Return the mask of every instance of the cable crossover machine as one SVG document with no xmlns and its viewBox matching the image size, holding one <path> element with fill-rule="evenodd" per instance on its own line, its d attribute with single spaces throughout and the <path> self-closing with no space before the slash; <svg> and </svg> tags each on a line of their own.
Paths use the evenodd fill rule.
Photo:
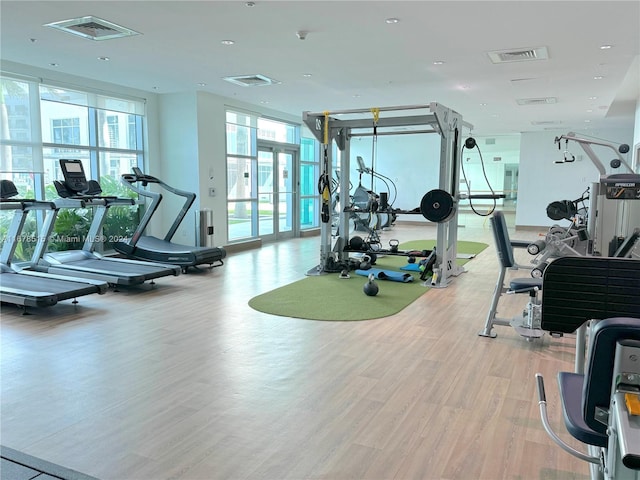
<svg viewBox="0 0 640 480">
<path fill-rule="evenodd" d="M 322 145 L 322 158 L 320 163 L 319 192 L 321 196 L 321 230 L 320 263 L 308 271 L 306 275 L 321 275 L 331 271 L 330 266 L 348 260 L 349 228 L 341 228 L 335 242 L 332 247 L 331 210 L 331 196 L 333 153 L 331 146 L 334 141 L 340 152 L 339 167 L 340 175 L 338 186 L 340 192 L 348 192 L 350 183 L 350 140 L 355 137 L 407 134 L 432 133 L 440 135 L 439 188 L 426 193 L 423 197 L 419 208 L 408 211 L 394 209 L 393 214 L 422 214 L 427 220 L 437 223 L 436 256 L 434 267 L 440 273 L 432 281 L 432 286 L 443 288 L 450 284 L 451 278 L 464 272 L 464 268 L 456 264 L 458 219 L 457 202 L 464 198 L 488 198 L 488 195 L 467 195 L 458 192 L 460 165 L 459 157 L 462 143 L 463 127 L 472 130 L 472 125 L 463 121 L 461 114 L 433 101 L 428 104 L 348 110 L 327 111 L 315 113 L 303 112 L 303 121 Z M 339 225 L 349 225 L 349 208 L 342 208 L 339 214 Z M 380 112 L 391 112 L 396 116 L 381 117 Z M 388 129 L 399 127 L 408 127 L 400 131 Z M 502 194 L 490 198 L 503 198 Z"/>
</svg>

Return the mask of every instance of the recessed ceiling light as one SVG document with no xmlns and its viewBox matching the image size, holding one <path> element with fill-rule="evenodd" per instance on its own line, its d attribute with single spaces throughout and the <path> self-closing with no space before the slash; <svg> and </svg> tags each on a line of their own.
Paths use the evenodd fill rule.
<svg viewBox="0 0 640 480">
<path fill-rule="evenodd" d="M 606 45 L 601 45 L 600 48 L 602 50 L 610 49 L 614 46 L 613 45 L 605 44 Z"/>
<path fill-rule="evenodd" d="M 592 120 L 587 120 L 589 119 L 585 120 L 585 123 L 590 123 L 591 121 Z"/>
<path fill-rule="evenodd" d="M 596 80 L 600 80 L 604 78 L 603 76 L 594 76 L 593 79 Z"/>
<path fill-rule="evenodd" d="M 109 61 L 110 59 L 110 58 L 105 56 L 96 57 L 99 59 L 97 60 L 104 61 Z"/>
<path fill-rule="evenodd" d="M 255 6 L 255 2 L 251 1 L 249 1 L 245 3 L 245 6 L 248 7 L 253 7 Z"/>
<path fill-rule="evenodd" d="M 593 110 L 591 109 L 587 109 L 586 112 L 589 113 L 593 112 Z"/>
<path fill-rule="evenodd" d="M 442 65 L 446 62 L 442 61 L 435 61 L 434 60 L 433 65 Z"/>
<path fill-rule="evenodd" d="M 36 43 L 38 40 L 35 38 L 30 38 L 30 42 L 32 43 Z"/>
<path fill-rule="evenodd" d="M 393 18 L 387 18 L 385 21 L 385 23 L 390 24 L 395 24 L 399 23 L 399 19 L 397 18 L 391 17 Z"/>
<path fill-rule="evenodd" d="M 53 67 L 57 67 L 60 65 L 57 63 L 53 62 L 48 64 L 50 65 L 49 66 Z"/>
<path fill-rule="evenodd" d="M 198 85 L 197 86 L 203 87 L 207 85 L 206 83 L 200 82 L 196 84 Z"/>
<path fill-rule="evenodd" d="M 360 96 L 360 94 L 355 94 L 351 97 L 355 98 L 359 98 Z"/>
<path fill-rule="evenodd" d="M 591 100 L 596 100 L 597 98 L 596 96 L 592 96 L 587 99 Z"/>
<path fill-rule="evenodd" d="M 262 104 L 269 104 L 269 102 L 267 101 L 263 101 L 265 100 L 259 102 Z"/>
<path fill-rule="evenodd" d="M 312 76 L 313 75 L 309 73 L 305 73 L 304 75 L 303 73 L 303 77 L 304 77 L 308 78 Z"/>
<path fill-rule="evenodd" d="M 480 106 L 487 106 L 487 103 L 480 103 Z"/>
<path fill-rule="evenodd" d="M 223 40 L 222 39 L 221 44 L 226 45 L 231 45 L 235 44 L 235 41 L 231 40 Z"/>
<path fill-rule="evenodd" d="M 154 90 L 158 90 L 158 87 L 157 86 L 153 86 L 152 89 Z"/>
</svg>

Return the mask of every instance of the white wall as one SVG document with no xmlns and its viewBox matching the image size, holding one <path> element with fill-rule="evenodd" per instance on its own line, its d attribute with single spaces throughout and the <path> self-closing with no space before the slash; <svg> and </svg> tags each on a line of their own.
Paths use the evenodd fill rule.
<svg viewBox="0 0 640 480">
<path fill-rule="evenodd" d="M 356 170 L 358 165 L 356 159 L 357 155 L 362 157 L 366 166 L 370 168 L 375 159 L 374 171 L 388 177 L 396 184 L 398 190 L 397 198 L 392 207 L 406 210 L 410 210 L 419 206 L 423 195 L 430 190 L 438 188 L 439 182 L 438 177 L 440 158 L 440 136 L 436 134 L 415 134 L 413 135 L 385 136 L 378 137 L 375 158 L 372 160 L 372 137 L 359 137 L 351 139 L 350 164 L 351 168 L 350 177 L 354 189 L 358 186 L 359 174 Z M 373 190 L 379 193 L 388 190 L 382 181 L 375 180 Z M 371 175 L 365 174 L 362 178 L 363 187 L 371 190 Z M 389 202 L 393 201 L 392 190 L 389 194 Z"/>
<path fill-rule="evenodd" d="M 226 124 L 224 99 L 207 93 L 198 92 L 197 128 L 199 155 L 199 183 L 197 189 L 199 193 L 199 201 L 195 211 L 206 210 L 211 210 L 213 214 L 214 230 L 213 244 L 222 245 L 227 238 L 226 181 Z M 209 191 L 212 187 L 215 191 L 215 196 L 210 196 Z"/>
<path fill-rule="evenodd" d="M 636 101 L 635 122 L 635 127 L 633 139 L 633 144 L 631 144 L 632 152 L 635 156 L 633 160 L 636 173 L 640 173 L 640 100 Z M 629 202 L 629 212 L 628 223 L 626 226 L 627 232 L 632 232 L 634 228 L 640 227 L 640 201 L 633 202 Z"/>
<path fill-rule="evenodd" d="M 159 106 L 157 119 L 148 118 L 150 123 L 158 123 L 158 135 L 159 155 L 149 158 L 148 173 L 176 188 L 192 192 L 199 192 L 199 161 L 198 142 L 197 101 L 195 93 L 176 93 L 159 95 L 158 102 Z M 177 215 L 185 199 L 159 189 L 164 198 L 150 225 L 148 233 L 163 238 Z M 172 240 L 176 243 L 195 246 L 195 218 L 191 211 L 184 220 Z"/>
<path fill-rule="evenodd" d="M 392 179 L 398 188 L 398 196 L 393 208 L 409 210 L 419 207 L 422 197 L 429 191 L 439 188 L 439 177 L 441 137 L 436 133 L 424 134 L 379 136 L 377 140 L 374 170 Z M 477 148 L 463 150 L 461 159 L 464 164 L 464 173 L 473 193 L 489 193 L 491 187 L 494 191 L 503 191 L 505 165 L 517 165 L 519 160 L 520 134 L 510 136 L 484 137 L 475 137 L 480 153 Z M 362 156 L 366 166 L 371 168 L 373 152 L 373 137 L 352 138 L 351 145 L 351 181 L 354 189 L 358 186 L 357 155 Z M 386 186 L 380 181 L 374 181 L 374 192 L 386 191 Z M 371 189 L 371 175 L 364 175 L 362 179 L 364 188 Z M 474 206 L 492 205 L 492 201 L 474 200 Z M 482 160 L 490 187 L 484 177 L 481 161 Z M 466 185 L 460 184 L 460 192 L 466 192 Z M 462 201 L 460 208 L 468 207 L 468 201 Z M 461 168 L 459 180 L 463 181 L 463 173 Z M 406 219 L 413 221 L 422 219 L 413 217 Z M 501 161 L 494 161 L 494 157 L 499 157 Z"/>
</svg>

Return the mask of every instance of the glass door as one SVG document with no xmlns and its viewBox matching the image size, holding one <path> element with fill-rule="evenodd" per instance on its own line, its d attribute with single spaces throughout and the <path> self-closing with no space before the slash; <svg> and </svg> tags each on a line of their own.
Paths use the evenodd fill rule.
<svg viewBox="0 0 640 480">
<path fill-rule="evenodd" d="M 277 231 L 279 237 L 289 237 L 293 236 L 294 226 L 294 217 L 293 213 L 294 201 L 294 164 L 295 152 L 286 150 L 278 152 L 277 157 L 278 183 L 277 196 L 278 200 L 277 217 Z"/>
<path fill-rule="evenodd" d="M 274 240 L 293 237 L 296 229 L 294 205 L 295 165 L 296 151 L 283 148 L 267 146 L 258 146 L 258 186 L 259 208 L 259 236 L 266 240 Z"/>
</svg>

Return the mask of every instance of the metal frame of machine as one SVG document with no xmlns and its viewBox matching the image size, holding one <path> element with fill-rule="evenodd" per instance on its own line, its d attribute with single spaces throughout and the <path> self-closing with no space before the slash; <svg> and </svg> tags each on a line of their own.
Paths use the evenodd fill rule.
<svg viewBox="0 0 640 480">
<path fill-rule="evenodd" d="M 590 240 L 587 255 L 607 255 L 606 246 L 604 242 L 604 234 L 618 229 L 621 222 L 617 211 L 613 212 L 605 211 L 607 206 L 606 200 L 613 200 L 613 205 L 626 200 L 640 200 L 640 174 L 635 173 L 633 169 L 620 153 L 626 153 L 630 148 L 626 145 L 621 145 L 617 148 L 612 144 L 579 137 L 573 131 L 555 138 L 558 147 L 563 139 L 566 144 L 570 141 L 578 143 L 600 174 L 598 181 L 592 183 L 590 187 L 589 212 L 587 227 Z M 592 146 L 599 146 L 610 150 L 617 156 L 611 162 L 613 168 L 625 167 L 626 172 L 622 173 L 607 174 L 606 168 L 594 150 Z M 565 160 L 556 163 L 570 162 L 574 160 L 567 160 L 565 151 Z"/>
<path fill-rule="evenodd" d="M 472 126 L 462 121 L 462 115 L 438 103 L 434 102 L 424 105 L 416 105 L 347 110 L 326 111 L 317 113 L 303 112 L 303 121 L 322 145 L 324 150 L 324 157 L 320 163 L 320 177 L 331 178 L 331 167 L 333 163 L 331 144 L 334 140 L 341 153 L 339 187 L 341 192 L 348 192 L 350 181 L 350 140 L 354 137 L 378 135 L 391 135 L 421 133 L 436 133 L 441 136 L 439 178 L 439 189 L 431 192 L 444 192 L 444 200 L 450 199 L 447 212 L 437 223 L 436 261 L 435 266 L 439 273 L 432 283 L 434 287 L 446 287 L 453 276 L 457 276 L 465 270 L 456 264 L 458 216 L 457 208 L 459 175 L 459 157 L 464 127 L 470 130 Z M 321 228 L 320 264 L 308 271 L 309 275 L 324 274 L 328 259 L 346 260 L 349 252 L 344 252 L 344 246 L 349 244 L 349 228 L 341 229 L 335 245 L 332 249 L 331 221 L 323 215 Z M 344 209 L 339 213 L 341 225 L 348 225 L 349 212 Z M 380 112 L 404 112 L 392 117 L 380 117 Z M 395 127 L 411 127 L 405 131 L 393 131 L 383 130 Z M 355 115 L 361 117 L 353 119 L 342 119 L 337 116 Z M 405 112 L 416 112 L 422 110 L 430 113 L 410 115 Z M 400 215 L 421 213 L 400 211 Z M 441 207 L 437 201 L 433 206 Z M 363 115 L 374 115 L 367 118 Z"/>
</svg>

